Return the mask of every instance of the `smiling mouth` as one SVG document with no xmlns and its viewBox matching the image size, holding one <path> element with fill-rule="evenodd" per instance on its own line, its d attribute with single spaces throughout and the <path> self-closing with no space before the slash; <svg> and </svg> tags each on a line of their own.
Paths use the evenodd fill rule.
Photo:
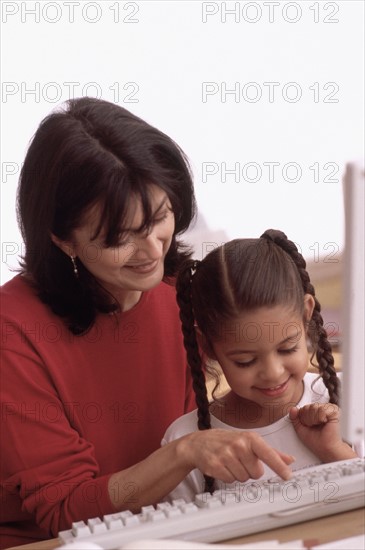
<svg viewBox="0 0 365 550">
<path fill-rule="evenodd" d="M 257 387 L 256 389 L 268 396 L 275 396 L 279 395 L 284 392 L 287 388 L 289 380 L 289 377 L 285 382 L 281 384 L 274 387 L 265 388 L 261 388 Z"/>
<path fill-rule="evenodd" d="M 141 264 L 131 265 L 125 265 L 124 267 L 131 270 L 136 273 L 148 273 L 152 271 L 154 271 L 158 264 L 159 260 L 154 260 L 156 261 Z"/>
</svg>

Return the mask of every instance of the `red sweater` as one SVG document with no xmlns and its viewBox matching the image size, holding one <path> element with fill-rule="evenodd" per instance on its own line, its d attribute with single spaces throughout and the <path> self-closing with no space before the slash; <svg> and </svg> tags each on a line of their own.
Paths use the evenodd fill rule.
<svg viewBox="0 0 365 550">
<path fill-rule="evenodd" d="M 172 421 L 195 406 L 185 358 L 174 288 L 164 283 L 142 295 L 140 302 L 132 309 L 119 315 L 117 320 L 114 315 L 99 315 L 93 328 L 84 336 L 73 336 L 61 320 L 44 305 L 21 276 L 17 276 L 1 288 L 2 361 L 1 366 L 1 514 L 0 539 L 2 548 L 57 536 L 58 531 L 70 528 L 70 522 L 115 512 L 107 491 L 109 476 L 142 460 L 159 447 L 164 432 Z M 131 500 L 139 487 L 130 486 Z"/>
</svg>

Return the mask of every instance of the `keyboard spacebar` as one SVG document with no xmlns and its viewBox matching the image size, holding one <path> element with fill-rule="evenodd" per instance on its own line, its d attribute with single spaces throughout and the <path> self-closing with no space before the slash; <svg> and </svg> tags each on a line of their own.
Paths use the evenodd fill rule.
<svg viewBox="0 0 365 550">
<path fill-rule="evenodd" d="M 286 510 L 270 513 L 269 515 L 273 517 L 283 517 L 301 514 L 308 509 L 320 508 L 324 506 L 328 506 L 332 502 L 325 502 L 321 501 L 321 502 L 314 503 Z M 362 507 L 364 503 L 364 491 L 360 491 L 360 492 L 343 497 L 336 503 L 343 509 L 343 502 L 348 501 L 354 503 L 359 499 L 359 507 Z"/>
</svg>

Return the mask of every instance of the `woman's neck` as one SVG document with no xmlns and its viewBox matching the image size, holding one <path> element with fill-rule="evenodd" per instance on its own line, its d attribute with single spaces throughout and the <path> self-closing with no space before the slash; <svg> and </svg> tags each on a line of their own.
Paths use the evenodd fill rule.
<svg viewBox="0 0 365 550">
<path fill-rule="evenodd" d="M 127 311 L 133 308 L 140 300 L 142 295 L 142 291 L 130 291 L 126 294 L 124 294 L 120 296 L 116 296 L 117 299 L 121 309 L 121 311 Z"/>
<path fill-rule="evenodd" d="M 106 286 L 108 285 L 103 285 L 105 289 L 109 292 L 118 303 L 120 308 L 120 312 L 125 312 L 133 308 L 140 300 L 142 295 L 142 291 L 138 290 L 129 290 L 112 287 Z"/>
</svg>

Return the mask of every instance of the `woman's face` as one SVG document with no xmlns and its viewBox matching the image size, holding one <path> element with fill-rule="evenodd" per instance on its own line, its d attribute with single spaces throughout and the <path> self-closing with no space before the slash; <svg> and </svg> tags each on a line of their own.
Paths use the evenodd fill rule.
<svg viewBox="0 0 365 550">
<path fill-rule="evenodd" d="M 160 283 L 164 274 L 164 259 L 170 247 L 175 226 L 174 214 L 169 200 L 165 192 L 157 186 L 151 184 L 151 203 L 154 221 L 150 231 L 138 231 L 142 224 L 143 214 L 140 199 L 137 197 L 131 201 L 127 217 L 126 230 L 122 241 L 115 247 L 105 248 L 102 231 L 96 239 L 92 239 L 99 222 L 99 209 L 92 209 L 82 225 L 73 232 L 71 242 L 61 248 L 70 255 L 76 256 L 96 279 L 119 300 L 132 291 L 146 291 Z"/>
</svg>

